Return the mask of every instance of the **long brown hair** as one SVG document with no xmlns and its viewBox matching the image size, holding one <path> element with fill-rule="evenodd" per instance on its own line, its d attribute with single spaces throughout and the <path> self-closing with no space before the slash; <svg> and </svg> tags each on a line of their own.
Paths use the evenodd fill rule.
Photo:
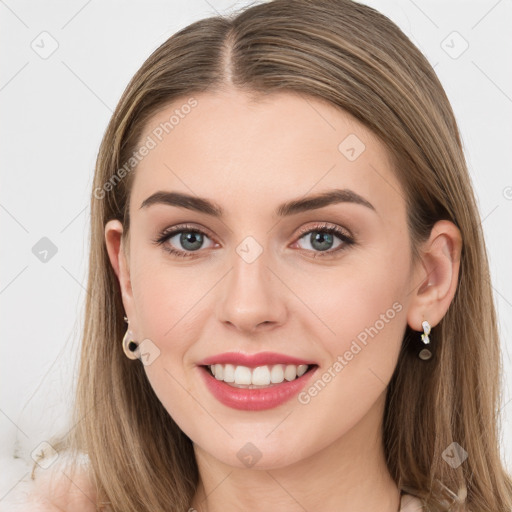
<svg viewBox="0 0 512 512">
<path fill-rule="evenodd" d="M 255 95 L 288 91 L 325 100 L 351 114 L 385 143 L 394 162 L 394 169 L 405 191 L 411 244 L 416 258 L 418 244 L 427 239 L 436 220 L 449 219 L 459 228 L 463 240 L 458 287 L 447 314 L 431 334 L 434 357 L 425 363 L 411 350 L 412 331 L 407 327 L 398 363 L 388 389 L 384 420 L 383 439 L 390 474 L 401 488 L 423 500 L 427 511 L 460 510 L 460 504 L 475 512 L 512 510 L 512 483 L 500 460 L 498 423 L 500 400 L 500 347 L 487 258 L 477 207 L 463 152 L 457 124 L 445 92 L 428 61 L 396 25 L 374 9 L 348 0 L 276 0 L 244 9 L 230 17 L 213 17 L 193 23 L 167 39 L 146 61 L 123 93 L 102 141 L 97 160 L 91 202 L 91 229 L 88 289 L 73 428 L 58 446 L 88 454 L 99 503 L 110 503 L 112 511 L 129 512 L 188 511 L 198 483 L 198 472 L 191 441 L 178 427 L 153 392 L 142 365 L 127 359 L 120 346 L 126 327 L 119 285 L 105 249 L 104 225 L 113 218 L 123 221 L 125 237 L 129 230 L 128 210 L 131 185 L 136 167 L 119 172 L 137 149 L 148 121 L 157 111 L 181 98 L 185 102 L 202 91 L 217 91 L 228 85 Z M 455 469 L 444 461 L 443 452 L 455 441 L 468 453 L 468 458 Z"/>
</svg>

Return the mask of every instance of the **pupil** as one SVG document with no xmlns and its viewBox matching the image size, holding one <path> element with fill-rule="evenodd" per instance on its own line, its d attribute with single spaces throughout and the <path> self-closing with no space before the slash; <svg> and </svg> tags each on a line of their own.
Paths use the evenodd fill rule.
<svg viewBox="0 0 512 512">
<path fill-rule="evenodd" d="M 311 234 L 311 245 L 316 249 L 322 251 L 329 249 L 333 242 L 333 235 L 330 233 L 322 233 L 318 232 L 315 234 Z"/>
<path fill-rule="evenodd" d="M 202 244 L 202 234 L 195 232 L 188 232 L 180 235 L 180 242 L 184 248 L 188 250 L 192 250 L 199 249 Z M 191 243 L 191 246 L 187 245 Z"/>
</svg>

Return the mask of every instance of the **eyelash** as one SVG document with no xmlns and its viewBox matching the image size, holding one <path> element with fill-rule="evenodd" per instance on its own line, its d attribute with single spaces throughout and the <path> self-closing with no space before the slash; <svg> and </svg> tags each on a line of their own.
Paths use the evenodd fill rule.
<svg viewBox="0 0 512 512">
<path fill-rule="evenodd" d="M 327 257 L 332 254 L 340 252 L 355 244 L 354 239 L 339 228 L 335 226 L 324 223 L 308 228 L 304 228 L 299 231 L 298 240 L 304 237 L 304 235 L 314 232 L 325 232 L 334 234 L 342 240 L 343 244 L 334 250 L 322 251 L 314 251 L 315 255 L 314 258 L 319 257 Z M 162 231 L 157 238 L 152 241 L 155 245 L 163 246 L 164 250 L 174 256 L 186 258 L 195 257 L 199 251 L 193 251 L 189 252 L 177 250 L 168 246 L 164 246 L 165 242 L 177 234 L 184 232 L 198 233 L 209 237 L 208 233 L 196 227 L 184 224 L 176 226 L 172 228 L 167 228 Z M 310 250 L 302 249 L 308 251 Z"/>
</svg>

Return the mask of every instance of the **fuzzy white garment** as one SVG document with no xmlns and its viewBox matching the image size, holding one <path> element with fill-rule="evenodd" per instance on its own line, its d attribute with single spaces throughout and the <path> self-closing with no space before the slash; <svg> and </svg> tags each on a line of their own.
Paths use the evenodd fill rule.
<svg viewBox="0 0 512 512">
<path fill-rule="evenodd" d="M 9 466 L 17 471 L 23 470 L 23 478 L 14 481 L 11 487 L 0 501 L 0 512 L 96 512 L 93 493 L 89 480 L 86 476 L 86 470 L 89 458 L 85 455 L 79 457 L 77 473 L 72 474 L 69 464 L 73 461 L 65 454 L 60 454 L 57 460 L 48 468 L 37 467 L 34 473 L 35 479 L 31 479 L 33 463 L 26 462 L 21 469 L 21 461 L 13 459 L 11 464 L 3 458 L 2 462 L 2 471 L 6 477 L 12 475 Z"/>
<path fill-rule="evenodd" d="M 418 498 L 408 494 L 404 494 L 401 499 L 401 503 L 400 512 L 419 512 L 424 510 L 423 506 L 421 502 Z"/>
</svg>

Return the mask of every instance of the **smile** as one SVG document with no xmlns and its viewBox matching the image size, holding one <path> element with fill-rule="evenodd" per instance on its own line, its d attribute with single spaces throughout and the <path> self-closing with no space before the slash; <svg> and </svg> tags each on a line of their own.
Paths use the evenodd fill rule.
<svg viewBox="0 0 512 512">
<path fill-rule="evenodd" d="M 207 366 L 215 378 L 236 387 L 242 387 L 251 389 L 265 387 L 281 383 L 285 380 L 292 381 L 306 373 L 310 365 L 290 365 L 280 364 L 259 366 L 255 368 L 251 368 L 246 366 L 229 364 L 216 364 Z"/>
<path fill-rule="evenodd" d="M 258 411 L 278 407 L 291 399 L 299 393 L 312 378 L 318 368 L 318 365 L 291 365 L 277 364 L 270 366 L 261 366 L 253 368 L 228 364 L 217 364 L 209 366 L 197 366 L 202 378 L 211 394 L 224 405 L 235 409 L 249 411 Z"/>
</svg>

